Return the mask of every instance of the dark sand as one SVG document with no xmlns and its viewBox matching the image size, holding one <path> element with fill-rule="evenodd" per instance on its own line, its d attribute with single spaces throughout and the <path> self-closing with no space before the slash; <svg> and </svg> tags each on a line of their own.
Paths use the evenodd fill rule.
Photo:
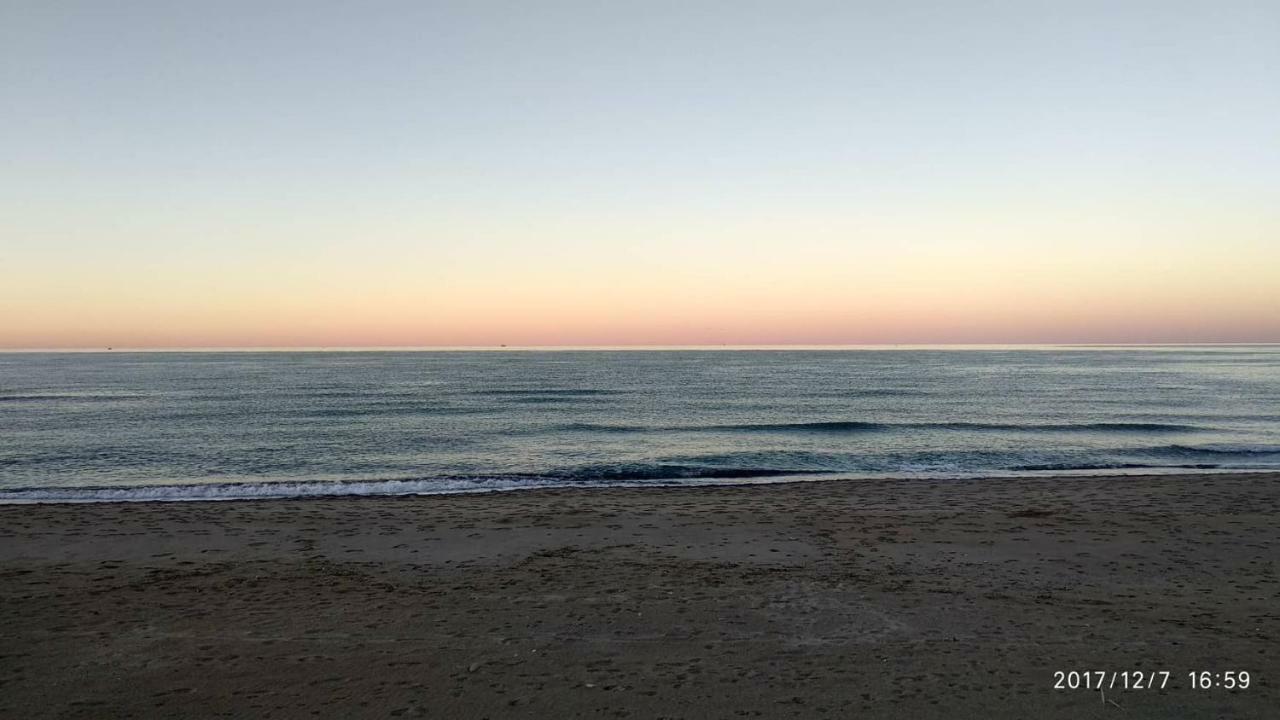
<svg viewBox="0 0 1280 720">
<path fill-rule="evenodd" d="M 1280 717 L 1279 474 L 1242 475 L 963 481 L 849 481 L 738 488 L 540 491 L 489 495 L 206 503 L 0 506 L 0 718 L 226 717 L 671 718 L 801 717 L 1030 718 Z M 1166 690 L 1054 691 L 1056 670 L 1170 670 Z M 1189 670 L 1248 670 L 1253 676 L 1249 690 L 1190 690 Z"/>
</svg>

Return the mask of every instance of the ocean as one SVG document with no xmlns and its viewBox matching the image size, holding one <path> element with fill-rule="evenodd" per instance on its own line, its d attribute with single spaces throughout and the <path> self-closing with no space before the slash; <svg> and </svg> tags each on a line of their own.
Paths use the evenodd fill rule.
<svg viewBox="0 0 1280 720">
<path fill-rule="evenodd" d="M 0 353 L 0 501 L 190 500 L 333 495 L 425 494 L 549 487 L 640 486 L 752 483 L 831 478 L 1003 476 L 1280 469 L 1280 346 L 1223 346 L 790 349 L 477 351 Z"/>
</svg>

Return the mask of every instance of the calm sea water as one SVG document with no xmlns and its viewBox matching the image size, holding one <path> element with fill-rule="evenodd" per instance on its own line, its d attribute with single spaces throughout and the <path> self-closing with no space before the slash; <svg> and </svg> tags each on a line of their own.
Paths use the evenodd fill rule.
<svg viewBox="0 0 1280 720">
<path fill-rule="evenodd" d="M 943 476 L 1160 469 L 1280 469 L 1280 346 L 947 350 L 426 352 L 313 352 L 0 354 L 0 500 L 188 499 L 296 495 L 432 493 L 564 485 L 683 484 L 772 481 L 794 477 Z"/>
</svg>

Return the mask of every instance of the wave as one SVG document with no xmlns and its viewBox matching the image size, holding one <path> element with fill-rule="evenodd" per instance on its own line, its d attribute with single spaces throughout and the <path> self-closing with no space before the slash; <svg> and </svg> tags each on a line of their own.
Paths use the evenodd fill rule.
<svg viewBox="0 0 1280 720">
<path fill-rule="evenodd" d="M 1122 432 L 1126 433 L 1195 432 L 1205 431 L 1209 428 L 1194 425 L 1144 422 L 1111 422 L 1058 424 L 949 422 L 887 423 L 864 421 L 815 421 L 809 422 L 757 423 L 668 426 L 580 423 L 570 423 L 548 428 L 555 431 L 615 433 L 671 432 L 734 432 L 757 433 L 828 433 L 832 434 L 892 431 L 898 429 L 1009 432 Z"/>
<path fill-rule="evenodd" d="M 610 424 L 586 423 L 582 422 L 557 425 L 546 429 L 552 431 L 584 432 L 591 433 L 635 433 L 658 432 L 823 432 L 834 433 L 885 430 L 891 429 L 893 425 L 880 423 L 849 421 L 832 421 L 828 422 L 744 424 L 693 425 L 675 426 Z"/>
<path fill-rule="evenodd" d="M 1083 423 L 1044 424 L 990 423 L 953 422 L 949 423 L 927 423 L 914 425 L 915 427 L 930 428 L 973 430 L 1048 432 L 1193 432 L 1208 430 L 1201 426 L 1182 424 L 1143 422 L 1105 422 Z"/>
<path fill-rule="evenodd" d="M 535 477 L 519 481 L 512 478 L 505 481 L 474 479 L 408 479 L 355 481 L 289 481 L 179 484 L 118 487 L 30 488 L 0 491 L 0 502 L 116 502 L 221 500 L 361 496 L 383 496 L 456 493 L 536 487 L 540 485 Z M 540 486 L 555 486 L 544 482 Z"/>
<path fill-rule="evenodd" d="M 607 468 L 583 468 L 577 473 L 356 480 L 234 482 L 120 486 L 36 487 L 0 490 L 0 504 L 27 503 L 166 502 L 436 495 L 582 487 L 667 487 L 757 484 L 795 481 L 807 477 L 911 477 L 940 479 L 1021 473 L 1123 471 L 1166 471 L 1230 470 L 1215 464 L 1152 465 L 1136 463 L 1062 462 L 967 470 L 928 464 L 915 467 L 908 463 L 891 470 L 883 468 L 873 471 L 824 471 L 765 468 L 722 468 L 636 465 Z"/>
<path fill-rule="evenodd" d="M 1176 444 L 1159 448 L 1153 448 L 1154 452 L 1181 455 L 1208 455 L 1212 456 L 1231 455 L 1258 456 L 1280 455 L 1280 445 L 1262 444 L 1209 444 L 1192 446 Z"/>
<path fill-rule="evenodd" d="M 1192 432 L 1206 430 L 1202 427 L 1191 425 L 1142 422 L 1109 422 L 1053 424 L 1015 423 L 937 422 L 909 423 L 884 423 L 852 421 L 746 424 L 707 426 L 702 429 L 753 432 L 852 432 L 881 431 L 898 429 L 1035 432 Z"/>
<path fill-rule="evenodd" d="M 613 396 L 627 394 L 623 391 L 603 389 L 562 389 L 515 389 L 481 390 L 473 391 L 467 394 L 480 396 L 517 397 L 537 396 L 556 397 L 580 397 Z"/>
<path fill-rule="evenodd" d="M 745 424 L 713 425 L 698 429 L 749 432 L 800 432 L 841 433 L 889 430 L 895 425 L 891 424 L 858 421 L 819 421 L 813 422 Z"/>
<path fill-rule="evenodd" d="M 389 405 L 359 405 L 344 407 L 328 407 L 302 410 L 289 414 L 296 417 L 311 418 L 331 418 L 371 416 L 424 416 L 480 414 L 485 412 L 485 408 L 475 407 L 448 407 L 419 404 Z"/>
<path fill-rule="evenodd" d="M 798 471 L 763 468 L 728 468 L 651 464 L 588 466 L 558 473 L 361 480 L 235 482 L 151 485 L 0 489 L 0 503 L 27 502 L 108 502 L 183 501 L 451 494 L 570 487 L 586 485 L 602 486 L 715 484 L 719 482 L 816 474 L 811 471 Z"/>
<path fill-rule="evenodd" d="M 545 478 L 557 478 L 569 481 L 630 481 L 676 479 L 738 479 L 758 477 L 774 477 L 792 475 L 816 474 L 829 471 L 808 469 L 793 469 L 766 466 L 660 463 L 634 463 L 610 465 L 589 465 L 539 476 Z M 716 459 L 712 455 L 709 460 Z"/>
<path fill-rule="evenodd" d="M 874 455 L 761 451 L 674 457 L 652 462 L 581 465 L 543 472 L 448 475 L 398 478 L 205 482 L 125 486 L 29 487 L 0 490 L 0 503 L 178 501 L 452 494 L 546 488 L 711 485 L 733 485 L 815 478 L 898 477 L 945 478 L 1059 472 L 1246 470 L 1272 469 L 1280 465 L 1280 445 L 1179 446 L 1179 445 L 1132 449 L 1108 456 L 1066 456 L 1056 453 L 1028 453 L 987 451 L 898 453 Z"/>
<path fill-rule="evenodd" d="M 532 394 L 528 395 L 516 395 L 503 397 L 502 402 L 515 405 L 559 405 L 591 403 L 591 396 L 566 395 L 547 395 Z"/>
<path fill-rule="evenodd" d="M 0 394 L 0 402 L 109 402 L 142 399 L 141 395 L 127 394 L 84 394 L 62 393 L 37 393 L 35 394 Z"/>
<path fill-rule="evenodd" d="M 1076 471 L 1101 470 L 1157 469 L 1148 464 L 1119 462 L 1110 463 L 1106 462 L 1091 463 L 1087 462 L 1067 462 L 1063 463 L 1043 463 L 1012 466 L 1008 470 L 1016 472 Z"/>
<path fill-rule="evenodd" d="M 558 425 L 547 429 L 556 432 L 615 433 L 634 433 L 660 431 L 666 430 L 667 428 L 636 425 L 610 424 L 604 424 L 579 422 Z M 532 432 L 540 432 L 543 430 L 535 430 Z"/>
<path fill-rule="evenodd" d="M 889 397 L 927 397 L 935 394 L 928 391 L 919 389 L 881 388 L 869 388 L 867 389 L 828 390 L 815 392 L 803 393 L 803 397 L 822 398 L 866 398 Z"/>
</svg>

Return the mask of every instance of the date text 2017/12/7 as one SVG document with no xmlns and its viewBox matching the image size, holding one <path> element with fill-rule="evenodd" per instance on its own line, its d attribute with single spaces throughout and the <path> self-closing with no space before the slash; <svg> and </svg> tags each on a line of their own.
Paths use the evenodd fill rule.
<svg viewBox="0 0 1280 720">
<path fill-rule="evenodd" d="M 1091 670 L 1079 671 L 1059 671 L 1054 671 L 1054 689 L 1067 690 L 1081 689 L 1092 690 L 1115 689 L 1125 690 L 1162 689 L 1166 687 L 1171 676 L 1171 671 L 1153 671 L 1145 672 L 1140 670 L 1120 671 Z"/>
</svg>

